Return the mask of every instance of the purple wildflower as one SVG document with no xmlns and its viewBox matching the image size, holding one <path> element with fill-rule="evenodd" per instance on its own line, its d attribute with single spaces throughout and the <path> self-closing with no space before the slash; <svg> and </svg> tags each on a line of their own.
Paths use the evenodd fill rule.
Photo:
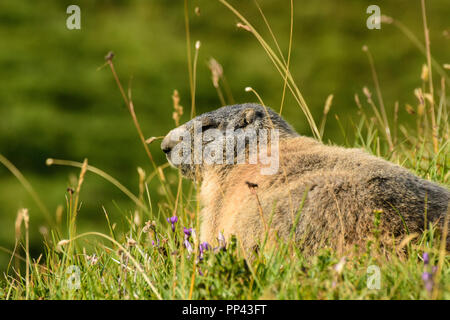
<svg viewBox="0 0 450 320">
<path fill-rule="evenodd" d="M 204 242 L 200 244 L 200 252 L 203 252 L 209 249 L 210 247 L 210 245 L 206 242 Z"/>
<path fill-rule="evenodd" d="M 339 262 L 335 265 L 334 264 L 333 268 L 338 274 L 341 274 L 344 269 L 345 265 L 347 260 L 346 257 L 342 257 Z"/>
<path fill-rule="evenodd" d="M 432 280 L 432 275 L 433 277 L 432 273 L 426 272 L 425 271 L 422 275 L 422 280 L 425 282 Z"/>
<path fill-rule="evenodd" d="M 184 244 L 187 250 L 188 250 L 189 256 L 191 255 L 193 251 L 194 251 L 192 246 L 188 240 L 184 240 Z"/>
<path fill-rule="evenodd" d="M 177 223 L 178 219 L 178 217 L 177 216 L 173 216 L 169 218 L 167 218 L 167 220 L 170 224 L 171 223 L 172 230 L 174 233 L 175 229 L 175 224 Z"/>
<path fill-rule="evenodd" d="M 159 247 L 160 243 L 159 238 L 155 235 L 156 240 L 156 244 L 154 240 L 152 240 L 152 246 L 155 247 Z"/>
<path fill-rule="evenodd" d="M 191 228 L 187 228 L 185 226 L 183 231 L 185 235 L 185 240 L 189 240 L 190 237 L 193 231 L 193 229 Z"/>
<path fill-rule="evenodd" d="M 218 239 L 219 244 L 219 248 L 225 250 L 226 248 L 226 241 L 224 235 L 223 236 L 222 232 L 219 232 Z"/>
<path fill-rule="evenodd" d="M 423 260 L 425 265 L 428 265 L 429 263 L 429 254 L 426 252 L 424 252 L 423 255 Z"/>
<path fill-rule="evenodd" d="M 428 272 L 424 272 L 422 275 L 422 279 L 424 282 L 425 287 L 428 292 L 432 292 L 434 286 L 433 275 L 432 273 Z"/>
<path fill-rule="evenodd" d="M 423 255 L 424 267 L 425 271 L 422 274 L 422 279 L 424 283 L 426 290 L 431 293 L 434 287 L 434 275 L 437 271 L 437 267 L 435 266 L 431 266 L 431 272 L 428 271 L 430 271 L 430 267 L 429 265 L 430 261 L 429 254 L 425 252 Z"/>
<path fill-rule="evenodd" d="M 199 245 L 199 250 L 200 254 L 199 255 L 199 259 L 202 260 L 203 258 L 203 254 L 205 251 L 210 249 L 210 245 L 206 242 L 204 242 Z"/>
</svg>

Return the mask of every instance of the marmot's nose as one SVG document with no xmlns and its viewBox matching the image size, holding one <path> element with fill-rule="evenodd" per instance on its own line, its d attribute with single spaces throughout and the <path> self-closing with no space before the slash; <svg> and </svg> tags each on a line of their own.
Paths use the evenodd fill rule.
<svg viewBox="0 0 450 320">
<path fill-rule="evenodd" d="M 161 144 L 161 148 L 164 153 L 168 154 L 180 141 L 180 139 L 176 133 L 179 131 L 175 132 L 173 131 L 181 129 L 177 128 L 173 130 L 166 135 Z"/>
<path fill-rule="evenodd" d="M 163 140 L 161 144 L 161 148 L 164 153 L 167 154 L 170 152 L 175 145 L 174 140 L 173 142 L 170 138 L 170 135 L 168 134 Z"/>
<path fill-rule="evenodd" d="M 176 128 L 172 130 L 166 135 L 161 144 L 161 148 L 164 153 L 167 154 L 180 142 L 182 141 L 182 137 L 186 132 L 186 127 L 187 126 L 183 125 L 181 126 Z"/>
</svg>

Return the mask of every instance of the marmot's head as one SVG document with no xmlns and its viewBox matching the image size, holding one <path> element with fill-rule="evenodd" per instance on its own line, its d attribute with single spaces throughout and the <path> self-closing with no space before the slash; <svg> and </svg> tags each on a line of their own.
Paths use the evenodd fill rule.
<svg viewBox="0 0 450 320">
<path fill-rule="evenodd" d="M 263 149 L 261 143 L 269 144 L 276 139 L 283 139 L 298 136 L 296 132 L 285 120 L 271 109 L 257 104 L 248 103 L 221 107 L 214 111 L 205 113 L 170 131 L 162 141 L 161 147 L 171 165 L 181 169 L 182 174 L 189 178 L 193 179 L 204 170 L 206 166 L 217 165 L 226 166 L 240 163 L 240 156 L 243 156 L 247 163 L 255 163 L 250 161 L 249 151 Z"/>
</svg>

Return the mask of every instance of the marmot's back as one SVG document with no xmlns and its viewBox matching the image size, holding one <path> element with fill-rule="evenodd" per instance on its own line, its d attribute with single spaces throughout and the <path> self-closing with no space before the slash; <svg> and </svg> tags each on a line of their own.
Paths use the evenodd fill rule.
<svg viewBox="0 0 450 320">
<path fill-rule="evenodd" d="M 203 241 L 214 242 L 219 232 L 223 232 L 225 236 L 237 235 L 247 250 L 255 246 L 265 233 L 268 221 L 273 221 L 269 230 L 283 237 L 287 237 L 293 229 L 297 213 L 302 205 L 299 222 L 295 227 L 296 240 L 305 248 L 316 249 L 326 242 L 335 245 L 342 242 L 351 243 L 365 240 L 373 233 L 375 216 L 374 211 L 379 212 L 380 224 L 377 228 L 390 236 L 421 231 L 430 221 L 442 226 L 450 199 L 450 193 L 446 188 L 420 178 L 399 166 L 356 149 L 327 146 L 313 139 L 302 137 L 278 114 L 269 108 L 255 104 L 240 104 L 221 108 L 198 116 L 168 133 L 161 144 L 169 162 L 180 170 L 186 178 L 201 180 L 202 219 L 201 236 Z M 266 149 L 271 170 L 267 176 L 262 173 L 267 166 L 262 164 L 237 164 L 238 156 L 250 154 L 251 147 L 240 148 L 240 143 L 248 140 L 250 145 L 256 146 L 260 151 Z M 254 140 L 269 131 L 279 133 L 265 140 Z M 245 182 L 258 185 L 255 196 Z M 203 159 L 195 158 L 199 153 Z M 274 141 L 280 144 L 271 146 Z"/>
<path fill-rule="evenodd" d="M 236 234 L 248 249 L 253 247 L 264 232 L 264 224 L 260 216 L 258 204 L 245 182 L 248 181 L 258 185 L 257 193 L 266 221 L 270 221 L 272 213 L 272 228 L 281 236 L 288 236 L 292 227 L 304 196 L 306 195 L 296 232 L 296 239 L 307 248 L 315 250 L 325 243 L 337 244 L 340 237 L 347 243 L 358 242 L 367 239 L 374 227 L 374 210 L 380 210 L 381 229 L 396 236 L 409 232 L 419 232 L 423 229 L 425 221 L 442 224 L 450 199 L 450 191 L 436 184 L 417 177 L 405 169 L 382 159 L 372 156 L 360 150 L 326 146 L 310 138 L 298 137 L 280 141 L 280 171 L 275 175 L 261 175 L 259 165 L 240 165 L 231 169 L 226 176 L 216 181 L 220 187 L 213 183 L 221 192 L 212 203 L 206 202 L 205 215 L 208 216 L 208 210 L 214 210 L 216 229 L 207 231 L 213 235 L 220 231 L 224 231 L 226 235 Z M 212 195 L 203 195 L 210 200 Z M 212 188 L 207 188 L 207 192 L 211 192 Z M 206 178 L 215 180 L 212 176 Z"/>
</svg>

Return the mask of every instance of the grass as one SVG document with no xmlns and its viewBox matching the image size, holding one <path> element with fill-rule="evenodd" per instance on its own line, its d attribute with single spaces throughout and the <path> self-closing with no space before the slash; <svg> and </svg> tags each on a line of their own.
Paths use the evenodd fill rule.
<svg viewBox="0 0 450 320">
<path fill-rule="evenodd" d="M 304 255 L 291 239 L 279 240 L 275 247 L 261 249 L 252 259 L 247 259 L 237 239 L 233 238 L 227 244 L 220 239 L 208 248 L 201 247 L 198 238 L 200 205 L 195 185 L 183 182 L 181 175 L 175 180 L 167 179 L 167 164 L 157 165 L 147 145 L 159 138 L 146 139 L 134 110 L 131 89 L 125 90 L 115 70 L 112 55 L 108 54 L 106 61 L 121 94 L 152 168 L 149 174 L 138 167 L 139 194 L 135 195 L 107 173 L 84 162 L 49 159 L 46 164 L 80 167 L 80 174 L 67 190 L 65 212 L 59 209 L 48 230 L 42 230 L 46 251 L 37 257 L 30 257 L 28 233 L 29 225 L 33 223 L 26 209 L 20 210 L 16 222 L 16 247 L 11 251 L 0 247 L 11 255 L 11 259 L 0 285 L 0 299 L 450 299 L 450 258 L 443 245 L 447 230 L 442 235 L 430 225 L 421 235 L 409 234 L 395 246 L 389 249 L 381 247 L 378 228 L 379 216 L 375 211 L 372 232 L 365 247 L 347 247 L 343 250 L 334 250 L 326 246 L 313 256 Z M 363 148 L 369 152 L 405 166 L 421 177 L 449 185 L 449 132 L 446 89 L 448 85 L 445 75 L 441 75 L 440 86 L 434 87 L 431 73 L 436 66 L 427 40 L 424 47 L 427 62 L 423 69 L 419 87 L 413 94 L 417 99 L 417 106 L 408 106 L 407 110 L 417 118 L 417 127 L 409 128 L 397 121 L 399 104 L 395 102 L 394 115 L 388 115 L 375 67 L 376 59 L 365 46 L 376 93 L 376 98 L 366 86 L 363 90 L 364 101 L 355 93 L 355 110 L 360 116 L 359 123 L 351 123 L 351 129 L 355 132 L 354 139 L 338 117 L 347 146 Z M 103 208 L 108 234 L 93 232 L 77 233 L 77 217 L 82 207 L 84 177 L 91 173 L 98 175 L 117 187 L 135 204 L 135 210 L 122 212 L 126 220 L 126 232 L 119 233 L 107 210 Z M 321 125 L 317 126 L 289 70 L 292 41 L 292 17 L 288 57 L 284 57 L 262 9 L 258 8 L 277 48 L 273 49 L 245 17 L 225 0 L 218 0 L 239 19 L 242 31 L 250 32 L 261 45 L 279 74 L 283 89 L 280 112 L 283 108 L 286 87 L 307 118 L 312 134 L 320 140 L 325 129 L 326 118 L 332 105 L 332 95 L 326 100 Z M 189 78 L 191 91 L 191 116 L 195 115 L 196 63 L 200 46 L 196 44 L 193 60 L 191 56 L 188 10 L 185 10 Z M 23 184 L 43 210 L 47 210 L 38 195 L 16 167 L 1 155 L 0 160 Z M 148 184 L 156 180 L 165 199 L 154 206 Z M 213 81 L 220 99 L 224 100 L 223 92 L 227 92 L 223 75 L 219 71 Z M 174 97 L 174 121 L 178 121 L 183 110 Z M 422 0 L 424 29 L 427 30 L 425 4 Z M 184 228 L 191 228 L 197 231 L 187 235 Z M 178 221 L 171 223 L 167 220 L 176 216 Z M 295 219 L 302 219 L 300 209 Z M 253 93 L 262 101 L 257 92 L 250 88 Z M 379 273 L 379 285 L 374 280 Z"/>
</svg>

